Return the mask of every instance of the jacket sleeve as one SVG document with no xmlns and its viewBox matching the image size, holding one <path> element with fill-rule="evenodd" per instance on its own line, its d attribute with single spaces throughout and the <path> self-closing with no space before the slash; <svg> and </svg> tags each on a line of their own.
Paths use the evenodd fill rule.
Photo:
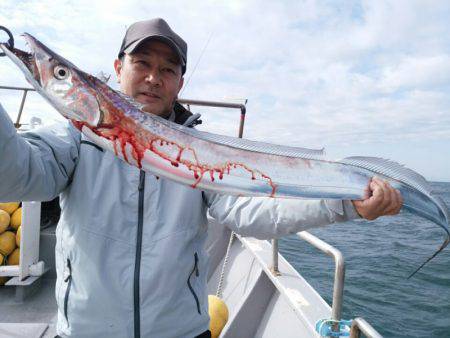
<svg viewBox="0 0 450 338">
<path fill-rule="evenodd" d="M 40 128 L 33 132 L 17 133 L 8 115 L 0 104 L 0 201 L 50 200 L 57 196 L 67 185 L 74 170 L 78 158 L 80 143 L 80 133 L 67 122 L 56 124 L 50 127 Z"/>
<path fill-rule="evenodd" d="M 290 234 L 296 233 L 301 231 L 334 223 L 360 218 L 350 201 L 332 200 L 314 200 L 282 199 L 262 197 L 242 197 L 222 195 L 215 193 L 205 192 L 204 194 L 206 203 L 209 208 L 209 214 L 220 223 L 225 225 L 238 234 L 245 236 L 251 236 L 260 239 L 278 238 Z"/>
</svg>

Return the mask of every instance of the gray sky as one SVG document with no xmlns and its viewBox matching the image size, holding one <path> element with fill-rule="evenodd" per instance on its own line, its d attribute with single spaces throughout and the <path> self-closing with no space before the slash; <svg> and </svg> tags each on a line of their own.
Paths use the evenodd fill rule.
<svg viewBox="0 0 450 338">
<path fill-rule="evenodd" d="M 25 47 L 19 35 L 23 32 L 30 33 L 85 71 L 96 74 L 100 71 L 113 74 L 113 64 L 125 30 L 132 22 L 154 17 L 162 17 L 189 43 L 187 79 L 191 79 L 180 97 L 207 100 L 235 100 L 248 99 L 245 136 L 251 139 L 304 147 L 325 148 L 330 159 L 356 155 L 379 156 L 397 161 L 417 171 L 430 180 L 450 181 L 450 1 L 404 1 L 163 1 L 54 1 L 44 0 L 34 1 L 0 0 L 0 23 L 14 32 L 17 46 Z M 193 109 L 204 114 L 204 130 L 231 135 L 235 134 L 239 119 L 238 112 L 215 109 Z M 25 108 L 24 123 L 34 116 L 41 117 L 46 124 L 61 117 L 36 94 L 31 94 Z M 10 61 L 3 57 L 0 61 L 0 85 L 28 85 L 22 75 Z M 0 101 L 15 120 L 21 94 L 0 90 Z M 113 75 L 109 84 L 117 88 L 116 79 Z M 0 34 L 0 41 L 6 41 L 6 35 Z M 198 67 L 192 75 L 194 65 L 199 61 Z"/>
</svg>

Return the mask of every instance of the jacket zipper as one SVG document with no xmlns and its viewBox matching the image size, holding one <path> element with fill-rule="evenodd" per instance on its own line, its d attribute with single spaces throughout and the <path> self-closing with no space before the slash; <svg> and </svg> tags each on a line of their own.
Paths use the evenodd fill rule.
<svg viewBox="0 0 450 338">
<path fill-rule="evenodd" d="M 64 315 L 68 325 L 69 322 L 68 319 L 68 303 L 69 295 L 71 287 L 72 278 L 71 273 L 71 263 L 69 259 L 67 259 L 67 263 L 68 273 L 66 277 L 64 278 L 64 282 L 68 283 L 65 293 L 64 300 Z"/>
<path fill-rule="evenodd" d="M 138 212 L 138 224 L 136 246 L 135 264 L 134 275 L 134 338 L 140 338 L 140 272 L 141 254 L 142 242 L 143 220 L 144 197 L 145 179 L 145 172 L 141 170 L 140 172 L 138 189 L 139 193 Z"/>
<path fill-rule="evenodd" d="M 194 267 L 189 276 L 187 282 L 189 288 L 191 292 L 195 299 L 198 313 L 201 314 L 200 303 L 197 295 L 191 284 L 190 280 L 193 273 L 195 272 L 196 277 L 200 276 L 199 275 L 198 264 L 198 256 L 196 251 L 194 254 L 194 258 L 195 262 Z"/>
</svg>

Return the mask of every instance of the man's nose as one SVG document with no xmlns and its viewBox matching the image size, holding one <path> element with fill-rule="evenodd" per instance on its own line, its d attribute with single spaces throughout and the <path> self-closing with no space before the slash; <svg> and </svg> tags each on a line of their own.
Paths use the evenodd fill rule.
<svg viewBox="0 0 450 338">
<path fill-rule="evenodd" d="M 148 73 L 145 79 L 145 81 L 155 86 L 160 86 L 162 83 L 160 74 L 159 70 L 155 69 L 151 69 Z"/>
</svg>

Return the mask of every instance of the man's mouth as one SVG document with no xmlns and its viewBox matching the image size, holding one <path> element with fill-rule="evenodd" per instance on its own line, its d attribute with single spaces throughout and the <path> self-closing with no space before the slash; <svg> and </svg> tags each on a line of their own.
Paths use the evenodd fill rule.
<svg viewBox="0 0 450 338">
<path fill-rule="evenodd" d="M 160 99 L 160 96 L 150 92 L 143 92 L 140 94 L 150 98 L 155 99 Z"/>
</svg>

